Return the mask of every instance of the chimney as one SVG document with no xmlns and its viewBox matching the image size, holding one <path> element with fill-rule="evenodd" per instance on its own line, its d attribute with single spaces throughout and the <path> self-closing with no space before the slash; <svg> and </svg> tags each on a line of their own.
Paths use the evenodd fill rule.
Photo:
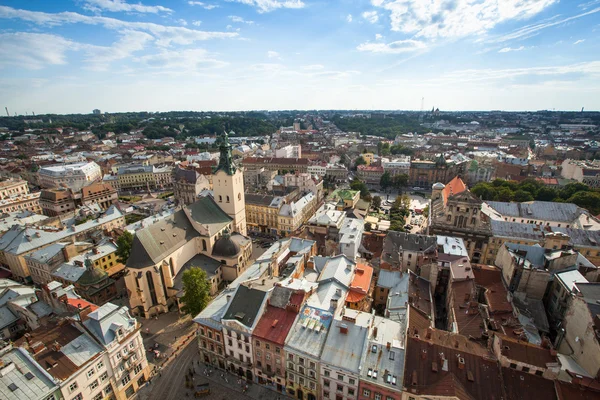
<svg viewBox="0 0 600 400">
<path fill-rule="evenodd" d="M 78 310 L 79 317 L 81 321 L 82 322 L 87 321 L 85 320 L 89 319 L 89 315 L 92 311 L 92 308 L 89 306 L 84 307 L 86 308 L 81 309 L 79 305 L 79 312 Z"/>
<path fill-rule="evenodd" d="M 59 352 L 61 349 L 61 345 L 56 341 L 55 341 L 52 346 L 52 350 L 56 352 Z"/>
<path fill-rule="evenodd" d="M 28 333 L 27 332 L 24 336 L 26 341 L 29 346 L 31 345 L 31 335 Z"/>
<path fill-rule="evenodd" d="M 426 339 L 427 339 L 431 340 L 430 339 L 432 338 L 432 328 L 430 327 L 427 328 Z"/>
<path fill-rule="evenodd" d="M 389 351 L 391 348 L 391 342 L 387 342 L 386 345 L 386 349 Z"/>
<path fill-rule="evenodd" d="M 343 334 L 347 334 L 348 332 L 348 326 L 345 324 L 340 324 L 340 333 Z"/>
<path fill-rule="evenodd" d="M 373 337 L 376 338 L 377 338 L 378 328 L 376 327 L 374 327 L 373 332 Z"/>
<path fill-rule="evenodd" d="M 464 358 L 460 357 L 458 357 L 458 368 L 462 370 L 465 368 L 465 362 Z"/>
</svg>

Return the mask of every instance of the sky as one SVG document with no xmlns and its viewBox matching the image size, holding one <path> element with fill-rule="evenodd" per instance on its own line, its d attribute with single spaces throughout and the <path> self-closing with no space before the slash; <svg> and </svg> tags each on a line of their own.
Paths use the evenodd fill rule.
<svg viewBox="0 0 600 400">
<path fill-rule="evenodd" d="M 7 107 L 11 114 L 88 113 L 97 108 L 107 112 L 188 110 L 201 111 L 315 109 L 360 109 L 413 110 L 437 108 L 443 111 L 464 110 L 600 110 L 600 0 L 161 0 L 0 0 L 0 108 Z"/>
</svg>

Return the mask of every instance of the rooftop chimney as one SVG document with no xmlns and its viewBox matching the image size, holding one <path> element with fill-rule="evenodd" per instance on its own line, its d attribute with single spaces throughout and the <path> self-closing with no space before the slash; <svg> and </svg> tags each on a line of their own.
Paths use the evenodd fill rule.
<svg viewBox="0 0 600 400">
<path fill-rule="evenodd" d="M 348 332 L 348 326 L 345 324 L 340 324 L 340 333 L 343 334 L 347 334 Z"/>
</svg>

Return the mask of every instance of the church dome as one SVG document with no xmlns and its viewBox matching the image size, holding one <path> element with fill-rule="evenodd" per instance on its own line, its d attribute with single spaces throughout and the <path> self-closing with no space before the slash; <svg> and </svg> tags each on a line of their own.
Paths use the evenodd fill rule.
<svg viewBox="0 0 600 400">
<path fill-rule="evenodd" d="M 439 183 L 435 183 L 432 187 L 433 190 L 442 190 L 446 187 L 445 186 L 443 183 L 437 182 Z"/>
<path fill-rule="evenodd" d="M 236 257 L 240 250 L 240 246 L 233 241 L 228 233 L 226 233 L 219 239 L 215 243 L 213 247 L 212 254 L 213 257 L 228 257 L 226 258 Z"/>
</svg>

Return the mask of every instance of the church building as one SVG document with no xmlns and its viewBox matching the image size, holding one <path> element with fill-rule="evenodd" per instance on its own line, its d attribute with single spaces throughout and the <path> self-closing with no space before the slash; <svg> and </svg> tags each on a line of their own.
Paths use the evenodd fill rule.
<svg viewBox="0 0 600 400">
<path fill-rule="evenodd" d="M 179 300 L 183 294 L 182 277 L 184 271 L 192 267 L 199 267 L 205 270 L 214 292 L 227 283 L 237 278 L 250 264 L 252 249 L 251 240 L 246 236 L 245 203 L 242 171 L 233 162 L 228 137 L 225 132 L 220 138 L 220 160 L 213 177 L 214 189 L 213 196 L 202 197 L 193 203 L 182 207 L 171 216 L 136 232 L 127 264 L 128 272 L 125 277 L 130 307 L 133 314 L 148 318 L 168 311 L 171 306 L 180 307 Z"/>
</svg>

